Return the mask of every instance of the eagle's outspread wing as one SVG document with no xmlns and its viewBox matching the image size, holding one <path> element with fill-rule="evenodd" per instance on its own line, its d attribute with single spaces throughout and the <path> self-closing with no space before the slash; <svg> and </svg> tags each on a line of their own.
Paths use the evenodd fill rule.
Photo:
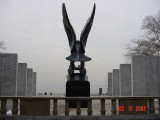
<svg viewBox="0 0 160 120">
<path fill-rule="evenodd" d="M 71 50 L 71 52 L 73 48 L 76 40 L 76 35 L 72 26 L 69 20 L 66 9 L 64 2 L 62 6 L 63 21 L 63 22 L 66 33 L 68 37 L 69 45 Z"/>
<path fill-rule="evenodd" d="M 94 4 L 93 10 L 91 15 L 87 21 L 87 22 L 83 29 L 81 33 L 80 40 L 82 46 L 85 52 L 85 45 L 86 47 L 87 40 L 90 30 L 92 26 L 93 21 L 95 13 L 96 5 Z"/>
</svg>

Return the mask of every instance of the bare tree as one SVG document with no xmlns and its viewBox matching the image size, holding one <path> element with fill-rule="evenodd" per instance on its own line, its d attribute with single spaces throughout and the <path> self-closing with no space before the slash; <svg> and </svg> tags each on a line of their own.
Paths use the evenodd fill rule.
<svg viewBox="0 0 160 120">
<path fill-rule="evenodd" d="M 0 41 L 0 54 L 3 50 L 7 50 L 6 49 L 4 41 Z"/>
<path fill-rule="evenodd" d="M 144 18 L 143 23 L 141 29 L 145 31 L 144 35 L 141 37 L 140 38 L 131 40 L 131 43 L 126 46 L 127 54 L 126 52 L 125 57 L 130 58 L 131 58 L 132 55 L 146 55 L 144 56 L 153 55 L 158 55 L 159 57 L 160 47 L 160 10 L 157 15 L 153 16 L 154 15 L 147 16 Z"/>
</svg>

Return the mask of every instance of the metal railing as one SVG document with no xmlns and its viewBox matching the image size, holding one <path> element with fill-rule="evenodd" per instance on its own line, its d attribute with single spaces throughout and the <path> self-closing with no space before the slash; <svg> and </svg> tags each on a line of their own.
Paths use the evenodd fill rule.
<svg viewBox="0 0 160 120">
<path fill-rule="evenodd" d="M 117 111 L 116 107 L 117 105 L 116 101 L 122 99 L 134 99 L 136 100 L 143 99 L 148 101 L 148 108 L 147 108 L 149 112 L 147 113 L 149 114 L 153 114 L 155 113 L 154 100 L 157 99 L 158 99 L 158 109 L 160 114 L 160 97 L 110 97 L 106 96 L 90 97 L 42 97 L 36 96 L 34 97 L 0 97 L 1 106 L 0 111 L 1 115 L 6 115 L 7 109 L 7 100 L 9 100 L 11 99 L 13 103 L 12 106 L 12 115 L 18 115 L 18 109 L 20 105 L 19 101 L 22 99 L 37 99 L 37 100 L 42 98 L 48 100 L 53 100 L 53 115 L 55 115 L 56 116 L 58 112 L 57 105 L 59 100 L 63 100 L 65 101 L 65 105 L 64 112 L 65 116 L 68 116 L 70 111 L 69 108 L 69 101 L 72 100 L 76 100 L 76 106 L 77 106 L 75 110 L 77 115 L 81 115 L 81 108 L 80 106 L 81 102 L 79 101 L 84 100 L 88 101 L 87 115 L 90 116 L 91 116 L 93 112 L 92 105 L 92 101 L 95 100 L 100 100 L 100 115 L 104 115 L 106 114 L 105 101 L 106 100 L 111 100 L 111 113 L 114 115 L 116 115 Z"/>
</svg>

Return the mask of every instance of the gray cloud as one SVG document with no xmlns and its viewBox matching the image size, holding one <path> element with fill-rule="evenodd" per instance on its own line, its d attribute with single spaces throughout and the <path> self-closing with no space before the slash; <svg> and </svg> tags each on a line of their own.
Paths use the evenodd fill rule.
<svg viewBox="0 0 160 120">
<path fill-rule="evenodd" d="M 6 44 L 7 50 L 6 52 L 17 53 L 19 58 L 19 62 L 27 62 L 29 67 L 33 67 L 34 71 L 36 71 L 38 75 L 38 85 L 65 85 L 66 81 L 67 70 L 69 65 L 69 61 L 64 58 L 70 55 L 68 41 L 63 25 L 62 20 L 62 3 L 65 2 L 68 14 L 71 22 L 75 30 L 78 39 L 83 28 L 86 22 L 92 11 L 93 3 L 96 3 L 96 11 L 95 18 L 90 34 L 88 38 L 86 49 L 86 55 L 92 58 L 92 61 L 86 63 L 87 74 L 92 85 L 98 85 L 96 86 L 107 85 L 107 73 L 111 71 L 114 68 L 119 68 L 119 63 L 125 63 L 124 52 L 125 45 L 134 37 L 140 36 L 142 32 L 140 28 L 142 20 L 146 15 L 155 14 L 159 11 L 159 1 L 157 0 L 93 0 L 95 1 L 90 0 L 86 1 L 87 0 L 76 1 L 78 0 L 37 0 L 0 0 L 0 40 L 4 40 Z"/>
</svg>

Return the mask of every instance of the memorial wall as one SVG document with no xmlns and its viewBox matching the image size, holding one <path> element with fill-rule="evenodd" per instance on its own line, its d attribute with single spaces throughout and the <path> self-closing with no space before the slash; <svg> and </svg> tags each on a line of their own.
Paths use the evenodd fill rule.
<svg viewBox="0 0 160 120">
<path fill-rule="evenodd" d="M 17 54 L 7 53 L 0 53 L 0 96 L 31 96 L 36 95 L 36 72 L 33 72 L 33 70 L 29 71 L 31 70 L 28 71 L 27 67 L 27 63 L 18 63 L 18 56 Z"/>
<path fill-rule="evenodd" d="M 108 95 L 111 96 L 160 96 L 160 74 L 160 57 L 156 56 L 146 56 L 134 55 L 136 56 L 132 56 L 131 63 L 132 64 L 120 64 L 120 68 L 118 73 L 118 69 L 113 69 L 112 77 L 111 78 L 111 73 L 108 73 Z M 119 88 L 120 93 L 117 93 L 118 91 Z M 112 93 L 114 94 L 111 94 Z"/>
</svg>

